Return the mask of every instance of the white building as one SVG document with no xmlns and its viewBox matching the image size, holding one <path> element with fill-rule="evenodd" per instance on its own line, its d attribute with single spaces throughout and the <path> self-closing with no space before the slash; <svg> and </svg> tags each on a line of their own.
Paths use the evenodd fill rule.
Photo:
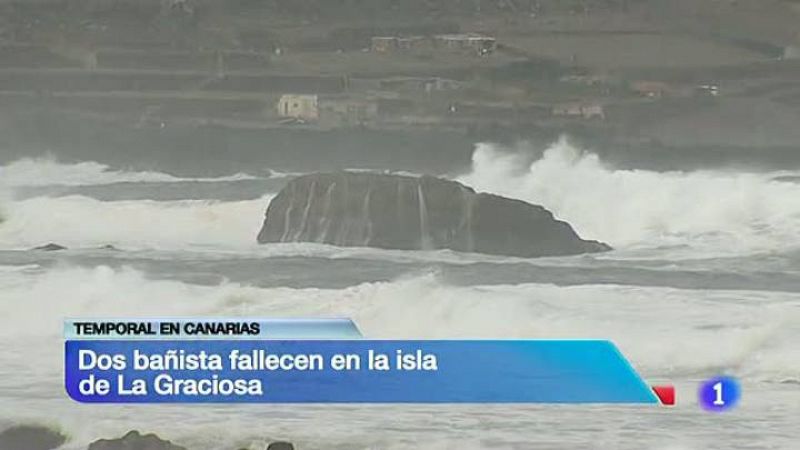
<svg viewBox="0 0 800 450">
<path fill-rule="evenodd" d="M 277 106 L 279 117 L 293 118 L 311 121 L 319 119 L 319 101 L 317 95 L 301 94 L 285 94 L 281 96 Z"/>
</svg>

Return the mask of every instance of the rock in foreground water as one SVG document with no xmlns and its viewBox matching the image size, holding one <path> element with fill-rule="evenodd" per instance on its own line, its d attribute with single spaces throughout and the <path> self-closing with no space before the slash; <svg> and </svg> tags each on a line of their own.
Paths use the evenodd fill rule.
<svg viewBox="0 0 800 450">
<path fill-rule="evenodd" d="M 37 251 L 60 251 L 67 250 L 67 247 L 54 243 L 48 243 L 48 244 L 36 247 L 30 250 Z"/>
<path fill-rule="evenodd" d="M 267 446 L 267 450 L 295 450 L 294 446 L 292 443 L 283 441 L 280 441 L 271 443 Z"/>
<path fill-rule="evenodd" d="M 153 434 L 142 435 L 137 431 L 131 431 L 123 437 L 118 439 L 103 439 L 93 442 L 88 448 L 88 450 L 186 450 L 185 448 L 174 444 L 170 441 L 164 440 Z"/>
<path fill-rule="evenodd" d="M 15 426 L 0 433 L 0 450 L 51 450 L 59 447 L 64 444 L 66 438 L 58 432 L 41 426 Z"/>
<path fill-rule="evenodd" d="M 582 240 L 568 223 L 554 219 L 551 212 L 540 206 L 517 200 L 484 193 L 477 193 L 471 188 L 456 182 L 427 176 L 417 177 L 357 172 L 307 174 L 293 180 L 270 202 L 264 224 L 258 236 L 259 243 L 298 242 L 313 242 L 344 246 L 358 246 L 408 250 L 452 249 L 457 251 L 526 257 L 553 256 L 607 251 L 611 248 L 602 242 Z"/>
</svg>

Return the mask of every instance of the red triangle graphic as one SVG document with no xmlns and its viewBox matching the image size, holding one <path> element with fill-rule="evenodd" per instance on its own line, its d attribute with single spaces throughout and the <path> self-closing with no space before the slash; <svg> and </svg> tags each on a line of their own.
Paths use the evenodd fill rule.
<svg viewBox="0 0 800 450">
<path fill-rule="evenodd" d="M 669 406 L 674 406 L 676 402 L 675 388 L 671 385 L 661 385 L 657 386 L 652 386 L 652 389 L 658 398 L 662 405 Z"/>
</svg>

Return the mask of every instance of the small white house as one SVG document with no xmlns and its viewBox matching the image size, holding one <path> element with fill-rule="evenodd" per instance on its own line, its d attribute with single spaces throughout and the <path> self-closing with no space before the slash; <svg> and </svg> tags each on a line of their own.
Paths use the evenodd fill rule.
<svg viewBox="0 0 800 450">
<path fill-rule="evenodd" d="M 293 118 L 312 121 L 319 119 L 319 101 L 317 95 L 303 94 L 285 94 L 281 96 L 277 106 L 279 117 Z"/>
<path fill-rule="evenodd" d="M 555 105 L 552 109 L 552 115 L 560 117 L 570 117 L 588 119 L 605 119 L 605 112 L 603 106 L 599 104 L 566 103 Z"/>
</svg>

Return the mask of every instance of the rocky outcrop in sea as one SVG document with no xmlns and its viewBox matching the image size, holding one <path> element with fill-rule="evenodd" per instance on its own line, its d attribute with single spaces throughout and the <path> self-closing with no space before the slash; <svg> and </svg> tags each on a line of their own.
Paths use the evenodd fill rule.
<svg viewBox="0 0 800 450">
<path fill-rule="evenodd" d="M 93 442 L 89 445 L 88 450 L 187 450 L 185 448 L 162 439 L 154 434 L 149 434 L 143 435 L 134 430 L 129 432 L 123 437 L 116 439 L 104 439 Z"/>
<path fill-rule="evenodd" d="M 31 249 L 31 250 L 36 251 L 48 251 L 46 252 L 60 251 L 67 250 L 67 247 L 54 243 L 48 243 L 48 244 L 36 247 Z"/>
<path fill-rule="evenodd" d="M 60 432 L 44 426 L 36 425 L 17 425 L 0 432 L 0 450 L 55 450 L 67 443 L 67 437 Z M 100 439 L 91 443 L 86 450 L 188 450 L 184 447 L 173 443 L 154 434 L 143 434 L 133 429 L 120 438 L 108 439 Z M 266 450 L 295 450 L 293 443 L 284 441 L 275 441 L 266 446 Z"/>
<path fill-rule="evenodd" d="M 66 442 L 66 437 L 58 431 L 43 426 L 29 425 L 17 425 L 0 432 L 0 450 L 50 450 L 58 448 Z"/>
<path fill-rule="evenodd" d="M 337 172 L 305 175 L 291 180 L 270 203 L 263 226 L 258 236 L 258 243 L 312 242 L 344 246 L 378 247 L 387 249 L 418 250 L 449 249 L 459 251 L 525 257 L 557 256 L 606 251 L 611 249 L 604 243 L 581 239 L 568 223 L 558 220 L 544 207 L 519 200 L 478 192 L 458 182 L 427 176 L 418 177 L 358 172 Z"/>
</svg>

